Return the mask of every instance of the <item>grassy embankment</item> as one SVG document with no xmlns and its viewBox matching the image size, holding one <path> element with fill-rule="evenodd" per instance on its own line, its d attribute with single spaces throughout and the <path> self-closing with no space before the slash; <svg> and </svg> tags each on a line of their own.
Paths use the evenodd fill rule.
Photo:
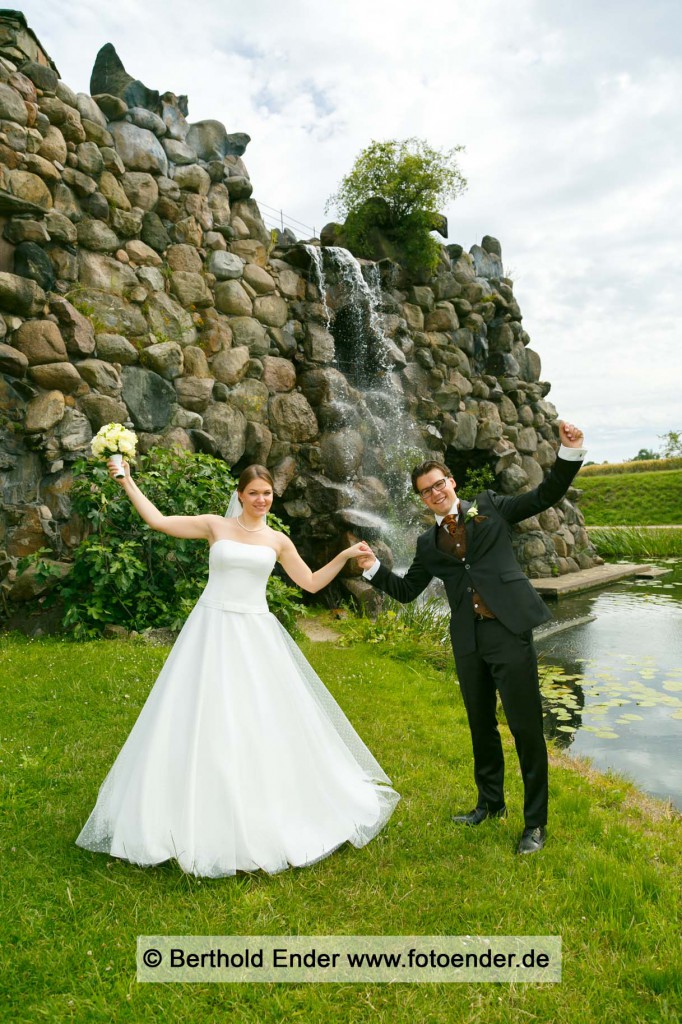
<svg viewBox="0 0 682 1024">
<path fill-rule="evenodd" d="M 587 467 L 579 473 L 575 483 L 583 492 L 579 504 L 590 532 L 590 538 L 602 556 L 608 558 L 649 558 L 682 556 L 682 530 L 650 527 L 682 526 L 682 470 L 679 459 L 656 463 L 646 463 L 643 471 L 639 462 Z"/>
<path fill-rule="evenodd" d="M 522 859 L 513 852 L 520 829 L 522 796 L 516 761 L 507 732 L 509 819 L 465 830 L 451 824 L 450 813 L 473 805 L 470 744 L 463 706 L 452 673 L 403 654 L 401 662 L 384 653 L 391 646 L 303 644 L 303 649 L 401 792 L 402 800 L 384 832 L 363 850 L 344 848 L 315 866 L 270 877 L 257 874 L 209 881 L 186 876 L 173 864 L 146 870 L 76 848 L 73 841 L 95 800 L 97 788 L 126 736 L 168 651 L 129 641 L 75 643 L 5 637 L 0 639 L 3 722 L 3 827 L 0 842 L 3 924 L 2 1019 L 18 1024 L 49 1022 L 184 1022 L 258 1024 L 343 1022 L 508 1024 L 512 1020 L 581 1024 L 621 1020 L 633 1024 L 678 1021 L 680 1008 L 679 921 L 682 822 L 662 805 L 642 799 L 631 785 L 618 778 L 580 774 L 558 757 L 552 771 L 550 838 L 543 853 Z M 562 935 L 564 980 L 561 984 L 341 985 L 137 985 L 135 978 L 135 943 L 137 934 Z"/>
</svg>

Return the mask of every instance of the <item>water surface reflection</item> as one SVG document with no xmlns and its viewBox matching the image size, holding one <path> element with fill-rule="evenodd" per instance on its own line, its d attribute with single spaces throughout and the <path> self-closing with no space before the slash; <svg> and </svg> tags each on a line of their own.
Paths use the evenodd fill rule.
<svg viewBox="0 0 682 1024">
<path fill-rule="evenodd" d="M 682 808 L 682 590 L 682 562 L 668 564 L 674 571 L 658 580 L 629 580 L 607 589 L 561 600 L 551 607 L 557 623 L 587 616 L 594 617 L 569 629 L 544 635 L 541 628 L 535 635 L 541 665 L 557 665 L 564 671 L 552 687 L 548 678 L 547 732 L 574 753 L 589 756 L 599 769 L 613 769 L 630 777 L 643 789 Z"/>
</svg>

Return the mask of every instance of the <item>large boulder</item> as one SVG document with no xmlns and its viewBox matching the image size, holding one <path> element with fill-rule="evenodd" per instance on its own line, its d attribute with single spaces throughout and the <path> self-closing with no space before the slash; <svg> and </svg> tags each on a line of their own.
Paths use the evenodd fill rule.
<svg viewBox="0 0 682 1024">
<path fill-rule="evenodd" d="M 79 399 L 79 404 L 86 416 L 92 427 L 93 431 L 97 431 L 103 426 L 111 422 L 125 424 L 129 419 L 129 414 L 125 404 L 121 401 L 108 396 L 96 394 L 89 394 Z"/>
<path fill-rule="evenodd" d="M 117 251 L 120 243 L 116 234 L 108 225 L 100 220 L 88 219 L 81 220 L 77 227 L 77 234 L 78 244 L 86 249 L 102 253 L 113 253 Z"/>
<path fill-rule="evenodd" d="M 191 314 L 169 296 L 162 292 L 155 292 L 149 296 L 144 308 L 151 330 L 162 340 L 174 341 L 181 346 L 192 345 L 196 341 L 197 333 Z"/>
<path fill-rule="evenodd" d="M 322 437 L 320 443 L 320 449 L 324 471 L 329 478 L 338 481 L 347 480 L 361 465 L 364 446 L 360 433 L 352 428 L 326 433 Z"/>
<path fill-rule="evenodd" d="M 213 160 L 223 160 L 225 156 L 242 156 L 250 140 L 249 136 L 243 133 L 235 133 L 228 135 L 223 124 L 215 120 L 203 120 L 191 125 L 185 141 L 197 154 L 200 159 L 207 162 Z"/>
<path fill-rule="evenodd" d="M 44 306 L 46 299 L 45 292 L 36 282 L 10 273 L 0 272 L 0 306 L 4 313 L 14 313 L 24 316 L 35 316 L 39 314 Z"/>
<path fill-rule="evenodd" d="M 25 354 L 14 347 L 0 342 L 0 374 L 6 374 L 9 376 L 21 378 L 25 375 L 28 365 L 28 360 Z"/>
<path fill-rule="evenodd" d="M 159 191 L 157 182 L 151 174 L 139 171 L 128 171 L 120 177 L 120 184 L 130 204 L 134 207 L 138 207 L 146 212 L 153 210 L 159 199 Z"/>
<path fill-rule="evenodd" d="M 128 338 L 143 336 L 148 332 L 149 328 L 143 315 L 138 307 L 117 294 L 94 288 L 81 288 L 78 294 L 78 302 L 82 309 L 87 309 L 89 317 L 100 325 L 97 329 L 123 335 Z"/>
<path fill-rule="evenodd" d="M 267 353 L 270 347 L 270 342 L 265 327 L 252 317 L 242 316 L 232 318 L 229 322 L 229 326 L 232 333 L 233 346 L 247 346 L 251 356 L 258 358 Z"/>
<path fill-rule="evenodd" d="M 244 270 L 244 264 L 241 258 L 233 253 L 218 250 L 212 252 L 209 258 L 208 265 L 209 272 L 213 274 L 218 281 L 223 281 L 242 278 Z"/>
<path fill-rule="evenodd" d="M 244 267 L 243 274 L 243 280 L 259 295 L 266 295 L 275 292 L 275 282 L 272 276 L 264 269 L 255 264 L 248 264 Z"/>
<path fill-rule="evenodd" d="M 79 253 L 79 279 L 82 286 L 104 292 L 114 293 L 121 296 L 128 296 L 138 285 L 138 280 L 133 269 L 102 253 L 89 251 L 81 249 Z"/>
<path fill-rule="evenodd" d="M 168 172 L 168 159 L 162 146 L 155 134 L 148 130 L 124 121 L 112 122 L 110 128 L 116 150 L 128 170 L 156 173 L 166 176 Z"/>
<path fill-rule="evenodd" d="M 238 280 L 224 280 L 217 285 L 215 291 L 216 305 L 217 309 L 224 313 L 233 315 L 250 317 L 253 311 L 253 304 L 247 293 Z"/>
<path fill-rule="evenodd" d="M 24 428 L 27 434 L 47 432 L 52 428 L 63 418 L 66 406 L 63 394 L 59 391 L 52 391 L 40 395 L 30 401 L 27 407 Z"/>
<path fill-rule="evenodd" d="M 66 347 L 69 354 L 77 356 L 86 356 L 92 353 L 95 347 L 94 331 L 90 320 L 76 309 L 68 300 L 60 296 L 56 296 L 50 299 L 50 309 L 59 321 L 62 335 L 66 343 Z"/>
<path fill-rule="evenodd" d="M 171 291 L 184 307 L 204 308 L 213 305 L 213 296 L 209 289 L 203 276 L 197 273 L 182 271 L 175 271 L 171 279 Z"/>
<path fill-rule="evenodd" d="M 269 420 L 272 431 L 280 440 L 298 442 L 312 441 L 318 434 L 318 424 L 313 410 L 304 396 L 296 392 L 292 393 L 280 394 L 272 396 L 269 403 Z"/>
<path fill-rule="evenodd" d="M 249 367 L 250 357 L 249 349 L 245 345 L 222 351 L 215 356 L 211 365 L 212 372 L 216 380 L 229 386 L 235 385 L 244 378 Z"/>
<path fill-rule="evenodd" d="M 13 336 L 13 343 L 16 349 L 25 355 L 30 366 L 65 361 L 69 361 L 66 346 L 58 325 L 50 320 L 35 320 L 24 321 Z"/>
<path fill-rule="evenodd" d="M 97 335 L 96 340 L 97 356 L 102 359 L 123 365 L 132 365 L 137 363 L 139 358 L 137 349 L 122 335 L 104 332 Z"/>
<path fill-rule="evenodd" d="M 304 350 L 308 359 L 314 362 L 321 363 L 330 363 L 334 360 L 335 354 L 335 346 L 334 339 L 330 332 L 320 325 L 311 321 L 306 324 L 306 338 L 304 344 Z"/>
<path fill-rule="evenodd" d="M 277 295 L 258 295 L 253 302 L 253 316 L 262 323 L 271 327 L 282 327 L 286 324 L 288 316 L 288 306 L 286 300 Z"/>
<path fill-rule="evenodd" d="M 4 82 L 0 82 L 0 119 L 14 122 L 22 126 L 26 126 L 28 121 L 27 107 L 21 94 L 10 86 Z"/>
<path fill-rule="evenodd" d="M 56 432 L 61 449 L 71 452 L 84 450 L 94 436 L 87 417 L 77 409 L 71 408 L 66 408 L 64 415 L 57 428 Z"/>
<path fill-rule="evenodd" d="M 24 241 L 17 246 L 14 253 L 14 269 L 17 274 L 33 281 L 44 291 L 51 291 L 54 286 L 56 278 L 54 266 L 45 250 L 35 243 L 30 241 Z"/>
<path fill-rule="evenodd" d="M 262 360 L 263 370 L 262 381 L 271 393 L 286 392 L 290 391 L 296 386 L 296 370 L 292 362 L 287 359 L 265 355 Z"/>
<path fill-rule="evenodd" d="M 177 166 L 175 170 L 174 179 L 177 184 L 181 189 L 204 196 L 208 195 L 211 184 L 209 173 L 196 163 Z"/>
<path fill-rule="evenodd" d="M 106 43 L 97 54 L 90 81 L 90 92 L 93 97 L 105 94 L 124 99 L 128 107 L 133 108 L 138 106 L 161 113 L 162 105 L 158 91 L 150 89 L 127 73 L 112 43 Z"/>
<path fill-rule="evenodd" d="M 41 143 L 38 150 L 38 155 L 47 160 L 52 162 L 56 161 L 64 166 L 66 162 L 68 150 L 66 142 L 61 132 L 57 126 L 49 125 L 46 129 Z"/>
<path fill-rule="evenodd" d="M 16 197 L 25 201 L 45 211 L 49 210 L 53 205 L 52 196 L 48 187 L 41 177 L 28 171 L 16 169 L 9 171 L 7 175 L 10 193 Z"/>
<path fill-rule="evenodd" d="M 231 390 L 228 398 L 228 402 L 242 411 L 249 422 L 254 422 L 264 424 L 268 422 L 268 404 L 269 392 L 267 386 L 257 379 L 247 378 Z"/>
<path fill-rule="evenodd" d="M 116 177 L 109 170 L 104 170 L 101 175 L 100 180 L 100 191 L 108 201 L 109 205 L 121 210 L 127 211 L 131 211 L 131 203 L 123 188 Z"/>
<path fill-rule="evenodd" d="M 112 364 L 98 359 L 87 359 L 78 363 L 76 367 L 81 377 L 93 388 L 101 394 L 116 398 L 120 395 L 122 383 L 118 372 Z"/>
<path fill-rule="evenodd" d="M 121 373 L 123 384 L 122 396 L 136 428 L 148 432 L 155 432 L 163 429 L 169 422 L 176 399 L 176 392 L 174 386 L 152 370 L 131 366 L 122 367 Z"/>
<path fill-rule="evenodd" d="M 169 380 L 173 380 L 184 373 L 183 349 L 175 342 L 163 342 L 144 348 L 140 354 L 140 363 L 153 370 L 161 376 Z"/>
<path fill-rule="evenodd" d="M 179 405 L 186 409 L 196 413 L 203 413 L 208 406 L 211 400 L 214 381 L 213 377 L 184 376 L 175 380 L 175 386 Z"/>
<path fill-rule="evenodd" d="M 55 362 L 30 367 L 28 373 L 29 378 L 42 388 L 46 390 L 57 390 L 65 394 L 88 390 L 75 366 L 70 362 Z"/>
<path fill-rule="evenodd" d="M 165 254 L 166 259 L 171 270 L 179 272 L 196 273 L 201 273 L 203 266 L 201 258 L 196 248 L 186 244 L 172 244 L 168 248 Z"/>
<path fill-rule="evenodd" d="M 246 446 L 247 421 L 241 410 L 229 404 L 221 402 L 210 406 L 204 415 L 204 428 L 214 439 L 218 453 L 231 467 L 243 456 Z"/>
</svg>

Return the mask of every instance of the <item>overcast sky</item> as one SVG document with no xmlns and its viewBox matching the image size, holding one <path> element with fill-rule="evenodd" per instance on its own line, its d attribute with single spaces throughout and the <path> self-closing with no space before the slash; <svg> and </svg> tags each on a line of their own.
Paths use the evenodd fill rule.
<svg viewBox="0 0 682 1024">
<path fill-rule="evenodd" d="M 245 155 L 257 199 L 318 230 L 328 219 L 323 206 L 360 151 L 373 139 L 421 137 L 437 148 L 465 145 L 460 164 L 470 189 L 447 210 L 451 241 L 469 248 L 487 233 L 497 237 L 529 332 L 560 415 L 583 426 L 592 459 L 614 461 L 660 445 L 658 435 L 681 426 L 682 333 L 676 292 L 681 273 L 682 5 L 674 0 L 575 0 L 570 4 L 538 0 L 432 0 L 427 5 L 399 0 L 253 0 L 250 4 L 218 0 L 69 0 L 30 0 L 21 8 L 70 87 L 86 92 L 97 50 L 112 41 L 128 72 L 152 88 L 189 95 L 189 121 L 213 118 L 253 137 Z"/>
</svg>

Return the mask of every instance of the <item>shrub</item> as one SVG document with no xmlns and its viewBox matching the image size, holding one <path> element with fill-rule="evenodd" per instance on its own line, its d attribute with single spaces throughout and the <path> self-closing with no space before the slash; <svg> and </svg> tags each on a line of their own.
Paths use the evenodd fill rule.
<svg viewBox="0 0 682 1024">
<path fill-rule="evenodd" d="M 207 550 L 203 541 L 179 539 L 153 530 L 142 520 L 118 484 L 110 478 L 104 462 L 81 459 L 74 463 L 73 510 L 88 522 L 92 531 L 75 550 L 73 570 L 58 588 L 66 607 L 63 623 L 79 639 L 98 635 L 108 623 L 140 631 L 153 627 L 180 628 L 207 582 L 208 570 Z M 234 483 L 226 463 L 207 455 L 156 448 L 138 458 L 135 475 L 140 488 L 153 503 L 166 514 L 193 515 L 205 513 L 224 514 Z M 267 587 L 272 610 L 290 629 L 296 612 L 295 589 L 272 577 Z M 281 520 L 270 514 L 269 525 L 288 532 Z"/>
<path fill-rule="evenodd" d="M 434 270 L 438 263 L 440 247 L 430 233 L 438 221 L 440 205 L 460 195 L 466 187 L 467 183 L 456 162 L 456 155 L 463 148 L 459 146 L 443 152 L 432 148 L 423 139 L 411 138 L 404 140 L 374 141 L 359 154 L 351 170 L 342 180 L 336 192 L 327 202 L 326 210 L 335 205 L 346 218 L 345 229 L 350 247 L 358 255 L 373 258 L 372 236 L 376 229 L 389 233 L 398 243 L 408 267 Z"/>
</svg>

